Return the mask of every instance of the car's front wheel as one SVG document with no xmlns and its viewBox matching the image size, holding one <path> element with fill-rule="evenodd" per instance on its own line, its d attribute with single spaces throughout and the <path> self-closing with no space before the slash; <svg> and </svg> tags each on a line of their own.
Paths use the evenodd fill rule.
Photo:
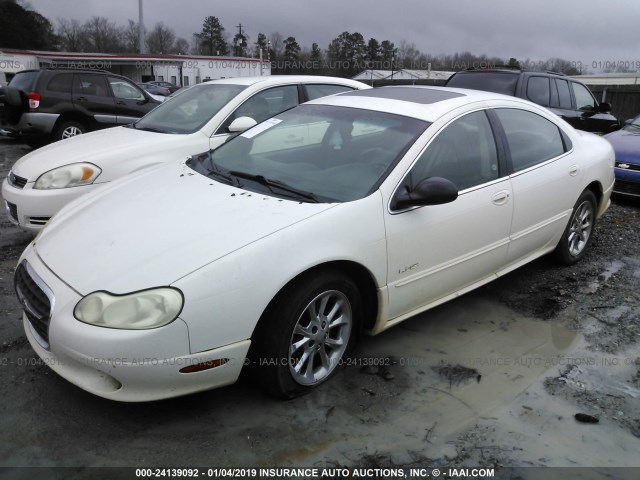
<svg viewBox="0 0 640 480">
<path fill-rule="evenodd" d="M 554 252 L 557 260 L 567 265 L 573 264 L 580 260 L 585 254 L 588 246 L 591 241 L 596 221 L 596 211 L 597 201 L 593 192 L 585 189 L 574 206 L 569 223 L 565 229 L 563 235 Z"/>
<path fill-rule="evenodd" d="M 355 342 L 359 329 L 361 313 L 360 296 L 356 285 L 347 277 L 338 272 L 324 271 L 316 274 L 303 276 L 298 282 L 280 294 L 271 306 L 255 332 L 250 358 L 256 379 L 269 393 L 281 398 L 292 398 L 305 393 L 327 381 L 337 370 Z"/>
<path fill-rule="evenodd" d="M 55 132 L 53 140 L 55 141 L 62 140 L 86 133 L 87 129 L 82 123 L 75 121 L 63 121 L 57 128 Z"/>
</svg>

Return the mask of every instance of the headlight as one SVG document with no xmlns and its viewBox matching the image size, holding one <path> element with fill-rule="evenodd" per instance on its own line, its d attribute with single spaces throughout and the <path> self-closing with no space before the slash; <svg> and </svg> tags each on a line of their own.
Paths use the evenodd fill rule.
<svg viewBox="0 0 640 480">
<path fill-rule="evenodd" d="M 121 329 L 150 329 L 160 327 L 168 324 L 177 318 L 183 306 L 183 296 L 179 290 L 168 287 L 162 287 L 121 295 L 115 295 L 102 291 L 92 293 L 83 298 L 76 306 L 74 310 L 74 317 L 82 322 L 103 327 Z"/>
<path fill-rule="evenodd" d="M 49 171 L 41 175 L 35 182 L 34 189 L 57 189 L 92 184 L 102 171 L 99 167 L 90 163 L 76 163 L 74 164 L 66 165 Z"/>
</svg>

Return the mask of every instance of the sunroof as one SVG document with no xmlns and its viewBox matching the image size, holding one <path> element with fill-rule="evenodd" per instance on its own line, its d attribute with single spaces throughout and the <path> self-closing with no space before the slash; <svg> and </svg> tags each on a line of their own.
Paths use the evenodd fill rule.
<svg viewBox="0 0 640 480">
<path fill-rule="evenodd" d="M 392 99 L 424 104 L 430 104 L 454 98 L 465 96 L 464 94 L 451 92 L 446 90 L 427 88 L 405 87 L 382 87 L 373 89 L 359 90 L 344 93 L 340 96 L 359 96 Z"/>
</svg>

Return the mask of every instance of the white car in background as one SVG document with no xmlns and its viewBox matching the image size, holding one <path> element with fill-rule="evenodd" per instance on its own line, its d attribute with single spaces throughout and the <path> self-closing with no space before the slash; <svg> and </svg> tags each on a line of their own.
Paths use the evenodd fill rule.
<svg viewBox="0 0 640 480">
<path fill-rule="evenodd" d="M 276 114 L 309 100 L 346 91 L 372 88 L 362 83 L 348 79 L 317 76 L 297 76 L 293 75 L 221 79 L 196 85 L 173 97 L 133 124 L 94 132 L 49 145 L 26 155 L 16 162 L 2 186 L 2 193 L 9 219 L 20 226 L 34 231 L 42 228 L 50 218 L 69 202 L 110 182 L 144 168 L 171 160 L 175 160 L 216 147 L 223 143 L 231 133 L 238 133 Z"/>
<path fill-rule="evenodd" d="M 550 251 L 564 264 L 575 263 L 587 253 L 596 220 L 608 208 L 614 181 L 614 152 L 607 140 L 574 129 L 547 109 L 517 98 L 469 90 L 417 87 L 387 87 L 341 94 L 306 103 L 263 122 L 215 149 L 181 162 L 169 162 L 78 200 L 59 213 L 22 254 L 15 276 L 16 293 L 24 308 L 23 323 L 29 342 L 46 365 L 77 386 L 102 397 L 123 401 L 143 401 L 177 396 L 234 383 L 244 367 L 253 371 L 255 380 L 275 396 L 291 398 L 326 382 L 343 362 L 362 330 L 375 334 L 490 281 Z"/>
</svg>

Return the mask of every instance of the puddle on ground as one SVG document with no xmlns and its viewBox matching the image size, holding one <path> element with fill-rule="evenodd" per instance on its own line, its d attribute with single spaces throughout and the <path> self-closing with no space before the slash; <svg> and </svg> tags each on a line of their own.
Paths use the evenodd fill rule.
<svg viewBox="0 0 640 480">
<path fill-rule="evenodd" d="M 409 463 L 417 458 L 456 457 L 456 438 L 464 430 L 483 420 L 495 418 L 496 411 L 510 405 L 551 369 L 553 375 L 580 339 L 577 333 L 570 331 L 554 322 L 536 320 L 522 317 L 500 303 L 472 294 L 418 316 L 378 336 L 364 338 L 359 352 L 363 361 L 383 362 L 391 358 L 391 364 L 381 369 L 358 365 L 349 367 L 328 386 L 297 401 L 296 413 L 288 417 L 288 425 L 297 424 L 301 431 L 289 431 L 290 442 L 297 447 L 269 452 L 269 459 L 277 458 L 277 465 L 326 464 L 350 465 L 367 456 L 390 455 L 395 464 Z M 269 463 L 267 457 L 261 457 L 258 463 Z"/>
<path fill-rule="evenodd" d="M 610 278 L 612 276 L 618 272 L 625 266 L 624 262 L 618 260 L 614 260 L 608 264 L 603 272 L 596 279 L 589 283 L 587 287 L 586 293 L 594 293 L 600 288 L 603 283 L 608 281 Z"/>
</svg>

